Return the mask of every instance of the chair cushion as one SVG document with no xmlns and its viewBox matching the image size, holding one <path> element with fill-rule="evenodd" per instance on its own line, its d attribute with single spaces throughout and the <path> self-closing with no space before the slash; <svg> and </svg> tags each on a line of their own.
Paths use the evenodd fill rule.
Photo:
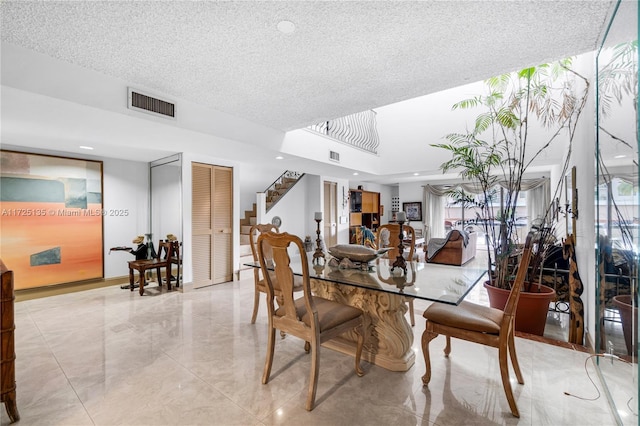
<svg viewBox="0 0 640 426">
<path fill-rule="evenodd" d="M 434 303 L 427 308 L 423 313 L 423 317 L 432 322 L 439 324 L 472 331 L 494 334 L 499 333 L 503 317 L 503 311 L 485 306 L 463 301 L 460 305 L 456 306 L 448 305 L 440 303 Z"/>
<path fill-rule="evenodd" d="M 360 309 L 316 296 L 312 296 L 314 304 L 318 312 L 318 315 L 320 332 L 333 328 L 345 322 L 353 319 L 363 314 Z M 298 298 L 295 302 L 297 316 L 308 326 L 310 326 L 310 317 L 306 310 L 304 298 Z M 284 308 L 280 307 L 274 312 L 278 316 L 284 316 L 285 313 Z"/>
</svg>

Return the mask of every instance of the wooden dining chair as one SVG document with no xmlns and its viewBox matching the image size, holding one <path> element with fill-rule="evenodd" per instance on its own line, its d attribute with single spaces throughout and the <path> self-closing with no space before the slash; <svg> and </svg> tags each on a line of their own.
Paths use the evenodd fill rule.
<svg viewBox="0 0 640 426">
<path fill-rule="evenodd" d="M 134 271 L 138 271 L 139 277 L 139 293 L 142 297 L 144 293 L 144 287 L 146 284 L 146 271 L 156 269 L 156 273 L 158 286 L 162 286 L 162 275 L 161 271 L 164 267 L 167 278 L 167 286 L 170 291 L 171 289 L 171 257 L 174 252 L 174 248 L 171 242 L 160 240 L 155 258 L 149 259 L 128 261 L 129 273 L 130 290 L 134 291 Z"/>
<path fill-rule="evenodd" d="M 400 225 L 396 223 L 388 223 L 380 226 L 377 231 L 376 240 L 378 243 L 378 248 L 392 247 L 386 254 L 391 265 L 397 257 L 399 253 L 400 233 Z M 409 225 L 403 225 L 402 230 L 407 233 L 406 238 L 403 238 L 403 247 L 404 245 L 403 255 L 406 260 L 412 261 L 416 259 L 415 252 L 415 229 Z M 415 322 L 414 303 L 413 298 L 407 298 L 411 326 L 415 326 Z M 388 232 L 388 239 L 383 236 L 384 232 Z"/>
<path fill-rule="evenodd" d="M 254 262 L 259 262 L 257 246 L 257 240 L 261 233 L 269 231 L 279 233 L 279 228 L 272 224 L 257 224 L 251 226 L 249 235 L 250 241 L 250 245 Z M 266 294 L 266 283 L 262 276 L 262 272 L 260 268 L 254 268 L 253 272 L 254 274 L 254 284 L 255 288 L 254 297 L 254 306 L 251 320 L 251 324 L 254 324 L 256 320 L 259 307 L 261 293 Z M 267 257 L 271 258 L 270 253 Z"/>
<path fill-rule="evenodd" d="M 312 295 L 310 285 L 309 264 L 302 240 L 297 236 L 287 233 L 264 232 L 260 236 L 257 241 L 259 260 L 267 286 L 267 299 L 269 330 L 267 350 L 262 383 L 267 384 L 269 380 L 274 357 L 275 339 L 275 329 L 280 330 L 304 340 L 306 348 L 310 348 L 312 358 L 308 392 L 305 408 L 310 411 L 314 408 L 319 370 L 320 347 L 322 343 L 349 331 L 354 331 L 357 336 L 357 345 L 355 359 L 355 371 L 358 376 L 365 374 L 361 368 L 360 363 L 364 341 L 364 315 L 361 309 Z M 294 274 L 290 264 L 290 248 L 293 256 L 299 254 L 302 268 L 303 296 L 295 299 L 294 288 Z M 282 297 L 281 305 L 277 308 L 275 303 L 276 297 L 274 279 L 276 278 Z M 271 268 L 268 264 L 267 250 L 272 253 L 275 266 Z M 274 274 L 269 274 L 269 269 L 274 269 Z"/>
<path fill-rule="evenodd" d="M 515 417 L 519 417 L 519 412 L 513 395 L 509 377 L 509 369 L 507 357 L 509 355 L 519 384 L 524 384 L 515 349 L 514 333 L 515 310 L 523 286 L 531 255 L 531 243 L 532 237 L 530 233 L 527 238 L 514 282 L 508 299 L 504 311 L 497 309 L 464 301 L 458 306 L 448 305 L 441 303 L 434 303 L 425 310 L 423 316 L 426 320 L 426 328 L 422 336 L 422 347 L 426 368 L 425 374 L 422 378 L 424 386 L 428 386 L 431 376 L 431 369 L 429 353 L 429 342 L 440 334 L 446 336 L 445 356 L 448 357 L 451 351 L 451 337 L 485 345 L 497 348 L 501 375 L 503 387 L 512 413 Z"/>
<path fill-rule="evenodd" d="M 264 280 L 261 268 L 254 268 L 254 283 L 255 287 L 254 298 L 254 307 L 252 315 L 251 324 L 254 324 L 256 320 L 259 307 L 261 293 L 266 295 L 266 283 Z M 272 224 L 257 224 L 250 227 L 250 244 L 254 262 L 259 262 L 257 247 L 257 239 L 261 233 L 269 231 L 279 233 L 279 228 Z M 297 275 L 294 279 L 294 291 L 302 291 L 302 278 Z M 276 300 L 279 304 L 281 297 L 279 288 L 276 284 L 275 288 L 276 294 Z M 270 251 L 266 251 L 269 263 L 272 262 Z M 282 332 L 282 338 L 286 335 Z M 275 279 L 275 276 L 271 277 Z"/>
</svg>

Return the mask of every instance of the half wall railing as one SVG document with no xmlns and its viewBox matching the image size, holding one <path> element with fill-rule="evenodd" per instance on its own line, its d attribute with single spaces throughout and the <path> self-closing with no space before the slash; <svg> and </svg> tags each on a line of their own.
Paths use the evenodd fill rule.
<svg viewBox="0 0 640 426">
<path fill-rule="evenodd" d="M 376 112 L 372 110 L 365 111 L 316 124 L 308 127 L 311 130 L 329 137 L 341 142 L 371 153 L 376 154 L 380 143 L 377 130 L 376 117 Z"/>
</svg>

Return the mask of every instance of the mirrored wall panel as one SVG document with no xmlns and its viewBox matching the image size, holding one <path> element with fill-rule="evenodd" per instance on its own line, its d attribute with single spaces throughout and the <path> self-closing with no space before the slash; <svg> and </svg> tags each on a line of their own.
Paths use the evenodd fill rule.
<svg viewBox="0 0 640 426">
<path fill-rule="evenodd" d="M 597 267 L 596 311 L 598 316 L 595 340 L 596 352 L 616 355 L 610 358 L 598 357 L 598 364 L 606 385 L 607 394 L 616 408 L 615 412 L 621 424 L 637 424 L 638 400 L 637 334 L 638 326 L 637 312 L 638 302 L 638 230 L 640 221 L 638 181 L 638 52 L 637 48 L 638 22 L 637 1 L 620 1 L 597 58 L 597 125 L 596 196 L 595 200 L 597 241 L 596 251 Z"/>
<path fill-rule="evenodd" d="M 181 155 L 178 154 L 173 156 L 154 161 L 150 166 L 151 198 L 151 228 L 152 234 L 151 238 L 155 245 L 160 240 L 166 240 L 168 235 L 173 235 L 181 243 L 183 234 L 182 225 L 182 183 L 181 179 L 182 171 L 182 162 Z"/>
</svg>

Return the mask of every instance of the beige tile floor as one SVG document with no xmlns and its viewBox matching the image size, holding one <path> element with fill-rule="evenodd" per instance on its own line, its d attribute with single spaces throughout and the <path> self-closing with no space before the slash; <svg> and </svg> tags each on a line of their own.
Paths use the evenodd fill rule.
<svg viewBox="0 0 640 426">
<path fill-rule="evenodd" d="M 316 409 L 308 413 L 304 408 L 310 363 L 301 341 L 291 336 L 277 342 L 271 383 L 261 385 L 266 343 L 266 311 L 263 300 L 256 325 L 250 324 L 254 283 L 249 279 L 186 292 L 161 290 L 151 283 L 144 296 L 115 286 L 16 303 L 16 375 L 21 425 L 365 425 L 484 425 L 507 424 L 549 425 L 609 425 L 616 424 L 604 396 L 592 402 L 565 396 L 563 391 L 591 398 L 597 393 L 584 371 L 587 354 L 517 337 L 516 345 L 526 384 L 520 386 L 512 379 L 521 419 L 512 418 L 503 392 L 495 349 L 454 340 L 452 354 L 448 359 L 440 354 L 445 341 L 441 336 L 432 342 L 432 380 L 428 389 L 421 385 L 424 366 L 419 343 L 424 324 L 420 316 L 414 329 L 414 348 L 417 362 L 407 373 L 392 372 L 364 362 L 365 377 L 356 377 L 351 358 L 328 349 L 322 350 Z M 469 298 L 483 298 L 478 285 Z M 428 304 L 418 301 L 416 311 L 421 312 Z M 3 408 L 0 424 L 9 424 Z M 589 370 L 597 382 L 594 367 L 589 363 Z"/>
</svg>

